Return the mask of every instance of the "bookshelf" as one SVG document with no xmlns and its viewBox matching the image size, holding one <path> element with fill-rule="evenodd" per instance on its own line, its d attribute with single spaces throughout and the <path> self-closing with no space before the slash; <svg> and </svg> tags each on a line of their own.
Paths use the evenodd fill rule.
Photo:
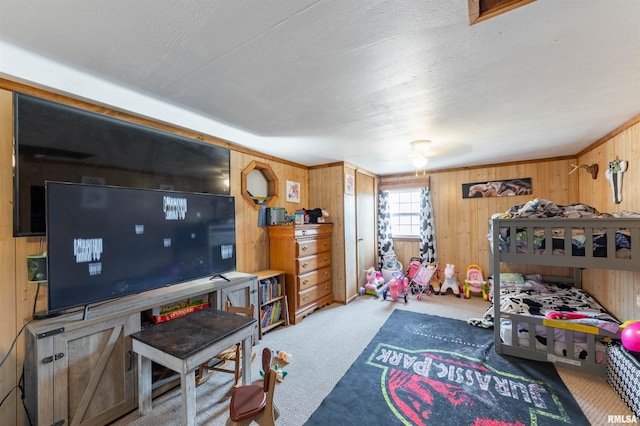
<svg viewBox="0 0 640 426">
<path fill-rule="evenodd" d="M 289 321 L 288 306 L 285 285 L 285 276 L 283 271 L 273 270 L 265 270 L 254 273 L 258 276 L 259 301 L 260 309 L 259 332 L 260 339 L 262 335 L 272 329 L 281 325 L 289 325 Z"/>
</svg>

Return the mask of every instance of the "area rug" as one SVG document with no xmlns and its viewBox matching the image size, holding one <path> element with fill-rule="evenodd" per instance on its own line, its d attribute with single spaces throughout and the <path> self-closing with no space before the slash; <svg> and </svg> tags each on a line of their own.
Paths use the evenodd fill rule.
<svg viewBox="0 0 640 426">
<path fill-rule="evenodd" d="M 492 331 L 471 326 L 463 321 L 395 309 L 370 343 L 308 420 L 306 425 L 471 425 L 476 426 L 565 425 L 589 425 L 588 421 L 551 364 L 495 354 Z"/>
</svg>

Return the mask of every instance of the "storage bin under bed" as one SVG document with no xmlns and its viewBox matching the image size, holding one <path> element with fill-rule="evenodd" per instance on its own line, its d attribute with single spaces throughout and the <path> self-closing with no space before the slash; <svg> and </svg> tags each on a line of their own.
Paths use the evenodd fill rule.
<svg viewBox="0 0 640 426">
<path fill-rule="evenodd" d="M 620 343 L 616 342 L 607 346 L 607 356 L 608 360 L 607 367 L 607 378 L 609 383 L 615 390 L 621 398 L 637 417 L 640 417 L 640 354 L 631 352 L 625 349 Z"/>
</svg>

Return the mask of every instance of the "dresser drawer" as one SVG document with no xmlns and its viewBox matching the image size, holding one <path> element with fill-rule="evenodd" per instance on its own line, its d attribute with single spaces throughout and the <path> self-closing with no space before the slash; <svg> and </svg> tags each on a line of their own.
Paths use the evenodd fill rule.
<svg viewBox="0 0 640 426">
<path fill-rule="evenodd" d="M 320 253 L 316 255 L 300 258 L 296 260 L 296 268 L 297 274 L 304 274 L 321 268 L 327 266 L 331 264 L 331 255 L 329 251 L 324 253 Z"/>
<path fill-rule="evenodd" d="M 300 257 L 308 256 L 320 252 L 329 251 L 331 247 L 331 238 L 327 237 L 328 238 L 308 239 L 304 239 L 298 240 L 297 247 L 297 256 Z"/>
<path fill-rule="evenodd" d="M 323 282 L 331 279 L 331 267 L 327 265 L 327 267 L 304 274 L 297 277 L 297 286 L 296 284 L 297 291 L 302 291 Z"/>
<path fill-rule="evenodd" d="M 304 291 L 298 292 L 298 302 L 300 306 L 303 306 L 313 302 L 324 296 L 330 294 L 332 290 L 330 280 L 325 282 L 321 283 L 316 286 Z"/>
<path fill-rule="evenodd" d="M 296 238 L 312 236 L 332 236 L 332 226 L 326 225 L 314 225 L 306 226 L 296 226 L 294 232 L 294 237 Z"/>
</svg>

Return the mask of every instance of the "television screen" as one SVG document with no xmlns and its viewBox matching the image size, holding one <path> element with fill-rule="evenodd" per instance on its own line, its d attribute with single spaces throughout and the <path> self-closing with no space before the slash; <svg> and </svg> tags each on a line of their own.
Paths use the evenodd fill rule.
<svg viewBox="0 0 640 426">
<path fill-rule="evenodd" d="M 14 93 L 15 164 L 14 179 L 14 236 L 44 235 L 46 231 L 45 204 L 45 181 L 55 181 L 208 193 L 229 195 L 229 149 L 108 116 L 20 93 Z"/>
<path fill-rule="evenodd" d="M 220 195 L 53 182 L 46 182 L 48 303 L 48 312 L 55 312 L 199 278 L 236 270 L 234 197 Z"/>
</svg>

